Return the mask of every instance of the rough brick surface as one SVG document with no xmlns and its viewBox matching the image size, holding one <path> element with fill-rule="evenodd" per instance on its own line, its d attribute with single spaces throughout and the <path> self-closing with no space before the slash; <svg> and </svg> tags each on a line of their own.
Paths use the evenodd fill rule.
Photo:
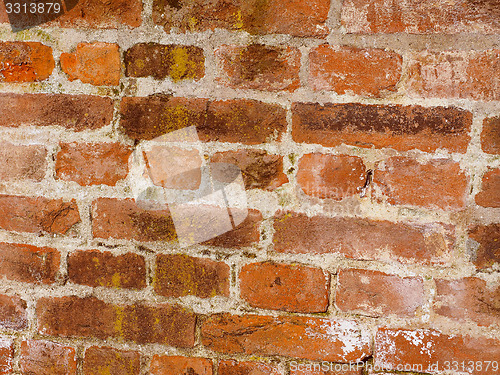
<svg viewBox="0 0 500 375">
<path fill-rule="evenodd" d="M 96 42 L 94 43 L 79 43 L 74 53 L 65 53 L 61 54 L 60 61 L 62 70 L 68 74 L 68 79 L 72 81 L 77 79 L 83 82 L 98 86 L 109 85 L 115 86 L 119 84 L 121 69 L 119 47 L 117 44 Z"/>
<path fill-rule="evenodd" d="M 85 355 L 83 369 L 85 375 L 135 375 L 139 373 L 141 368 L 140 357 L 140 353 L 132 351 L 117 350 L 112 348 L 92 346 L 85 351 Z"/>
<path fill-rule="evenodd" d="M 472 243 L 469 246 L 471 254 L 471 259 L 476 266 L 481 269 L 490 267 L 492 265 L 500 263 L 500 224 L 492 224 L 487 226 L 477 225 L 469 229 L 469 237 Z"/>
<path fill-rule="evenodd" d="M 76 350 L 72 347 L 63 345 L 48 341 L 34 340 L 27 340 L 22 342 L 21 347 L 20 367 L 23 374 L 56 375 L 76 375 L 77 368 L 76 357 Z"/>
<path fill-rule="evenodd" d="M 198 375 L 213 375 L 213 365 L 210 359 L 191 357 L 193 358 L 177 356 L 165 356 L 155 355 L 152 360 L 150 370 L 151 375 L 187 374 Z"/>
<path fill-rule="evenodd" d="M 232 360 L 224 360 L 219 362 L 218 371 L 218 375 L 280 375 L 281 371 L 274 365 L 258 362 L 239 362 Z"/>
<path fill-rule="evenodd" d="M 407 277 L 403 278 L 395 275 L 390 275 L 376 271 L 356 269 L 347 269 L 340 271 L 338 275 L 335 302 L 336 306 L 342 311 L 357 313 L 370 316 L 378 316 L 392 314 L 404 317 L 413 317 L 421 306 L 425 303 L 425 300 L 422 277 Z"/>
<path fill-rule="evenodd" d="M 299 74 L 301 53 L 298 48 L 284 47 L 274 47 L 257 44 L 253 44 L 246 47 L 230 45 L 226 45 L 219 47 L 216 51 L 216 56 L 222 66 L 222 74 L 219 78 L 219 82 L 232 88 L 241 89 L 251 89 L 273 91 L 277 91 L 284 90 L 293 91 L 300 86 Z"/>
<path fill-rule="evenodd" d="M 500 169 L 494 169 L 489 171 L 483 176 L 482 183 L 482 190 L 476 195 L 475 200 L 478 205 L 485 207 L 491 207 L 500 208 Z"/>
<path fill-rule="evenodd" d="M 355 156 L 339 155 L 326 155 L 317 153 L 315 154 L 306 154 L 300 160 L 298 165 L 297 182 L 304 192 L 308 195 L 318 198 L 340 200 L 360 193 L 366 181 L 366 168 L 361 158 Z"/>
<path fill-rule="evenodd" d="M 27 305 L 25 301 L 16 296 L 0 295 L 0 328 L 5 329 L 20 330 L 28 327 L 27 313 L 26 311 Z"/>
<path fill-rule="evenodd" d="M 64 297 L 60 298 L 45 298 L 39 299 L 36 310 L 38 323 L 38 333 L 66 337 L 81 336 L 101 339 L 112 338 L 124 341 L 132 341 L 140 344 L 151 343 L 158 343 L 181 347 L 193 347 L 194 341 L 195 315 L 182 308 L 176 306 L 158 304 L 154 306 L 149 306 L 141 304 L 127 305 L 117 305 L 106 303 L 93 297 L 82 298 L 74 297 Z"/>
<path fill-rule="evenodd" d="M 4 212 L 0 217 L 0 228 L 11 231 L 35 233 L 46 232 L 56 234 L 64 234 L 74 225 L 80 221 L 80 217 L 77 205 L 74 199 L 70 202 L 66 202 L 61 199 L 49 199 L 41 197 L 35 198 L 18 196 L 0 195 L 0 212 Z"/>
<path fill-rule="evenodd" d="M 155 0 L 153 6 L 153 20 L 158 24 L 163 26 L 167 32 L 178 30 L 182 32 L 212 30 L 219 28 L 235 31 L 240 30 L 255 34 L 283 33 L 298 36 L 323 36 L 327 34 L 328 30 L 325 24 L 328 15 L 330 4 L 330 0 L 311 0 L 307 4 L 299 0 L 251 0 L 243 2 L 236 0 L 225 1 L 221 0 L 215 0 L 208 3 L 202 0 L 186 1 Z"/>
<path fill-rule="evenodd" d="M 494 154 L 500 154 L 500 117 L 493 117 L 484 119 L 483 124 L 483 129 L 481 134 L 481 138 L 482 150 L 487 153 Z"/>
<path fill-rule="evenodd" d="M 0 166 L 0 181 L 6 181 L 27 179 L 39 182 L 44 178 L 47 166 L 46 155 L 47 157 L 47 151 L 45 147 L 38 145 L 16 145 L 3 141 L 0 144 L 0 160 L 5 161 Z"/>
<path fill-rule="evenodd" d="M 184 255 L 158 255 L 156 263 L 156 272 L 154 280 L 154 288 L 156 293 L 168 297 L 179 297 L 189 295 L 193 295 L 202 298 L 208 298 L 217 296 L 217 295 L 229 297 L 229 280 L 230 270 L 227 264 L 220 262 L 216 262 L 209 259 L 191 257 Z"/>
<path fill-rule="evenodd" d="M 202 344 L 215 351 L 227 354 L 242 353 L 256 355 L 278 355 L 315 360 L 322 360 L 336 362 L 345 362 L 362 360 L 371 354 L 368 337 L 360 331 L 356 323 L 348 321 L 296 316 L 284 317 L 259 316 L 255 315 L 240 316 L 225 314 L 212 315 L 201 328 Z"/>
<path fill-rule="evenodd" d="M 304 313 L 325 312 L 328 307 L 329 285 L 330 277 L 321 270 L 316 268 L 282 264 L 260 263 L 254 263 L 243 266 L 240 272 L 240 283 L 241 297 L 254 307 Z"/>
<path fill-rule="evenodd" d="M 0 82 L 29 82 L 42 81 L 48 78 L 52 73 L 55 66 L 55 62 L 52 53 L 52 48 L 37 42 L 0 42 Z"/>
<path fill-rule="evenodd" d="M 0 274 L 7 279 L 17 281 L 35 283 L 44 283 L 48 284 L 53 283 L 59 270 L 60 258 L 60 254 L 56 249 L 50 248 L 43 248 L 34 246 L 19 244 L 0 243 Z"/>
<path fill-rule="evenodd" d="M 0 375 L 8 375 L 12 373 L 13 355 L 14 357 L 14 349 L 12 341 L 3 339 L 0 339 Z"/>
<path fill-rule="evenodd" d="M 116 143 L 101 143 L 97 144 L 85 143 L 62 143 L 56 157 L 56 178 L 67 181 L 74 181 L 83 186 L 103 184 L 113 186 L 119 181 L 125 178 L 128 173 L 128 161 L 132 152 L 132 148 Z"/>
<path fill-rule="evenodd" d="M 2 115 L 0 118 L 0 126 L 15 127 L 24 126 L 61 126 L 68 129 L 77 131 L 97 129 L 110 124 L 113 116 L 113 103 L 110 98 L 82 95 L 40 94 L 15 94 L 5 93 L 0 95 L 0 112 Z"/>
<path fill-rule="evenodd" d="M 417 225 L 351 218 L 331 218 L 322 216 L 308 217 L 307 215 L 288 212 L 280 212 L 276 215 L 274 223 L 275 235 L 273 239 L 275 251 L 287 253 L 310 253 L 314 254 L 339 253 L 349 258 L 362 259 L 397 260 L 404 262 L 429 264 L 446 262 L 449 258 L 449 253 L 454 241 L 454 229 L 435 224 Z"/>
<path fill-rule="evenodd" d="M 440 279 L 436 280 L 436 285 L 437 289 L 435 303 L 435 310 L 437 314 L 445 316 L 461 321 L 471 320 L 480 325 L 488 325 L 500 323 L 500 317 L 498 313 L 500 306 L 500 285 L 493 286 L 487 285 L 486 281 L 478 278 L 470 277 L 456 280 L 448 280 Z"/>
<path fill-rule="evenodd" d="M 288 182 L 288 178 L 283 171 L 283 157 L 278 155 L 269 154 L 261 150 L 240 150 L 236 151 L 219 152 L 213 155 L 211 159 L 212 163 L 224 163 L 236 165 L 240 168 L 246 189 L 253 189 L 255 188 L 269 190 L 273 190 Z"/>
<path fill-rule="evenodd" d="M 205 59 L 203 49 L 193 46 L 171 45 L 164 45 L 156 43 L 139 43 L 127 50 L 124 57 L 124 61 L 126 70 L 126 76 L 131 77 L 146 77 L 151 76 L 157 79 L 163 79 L 169 77 L 175 82 L 183 80 L 198 80 L 204 77 L 205 73 Z"/>
<path fill-rule="evenodd" d="M 370 96 L 379 96 L 385 91 L 395 91 L 402 72 L 402 57 L 396 53 L 377 49 L 360 49 L 348 47 L 335 48 L 327 45 L 322 45 L 312 50 L 309 56 L 310 62 L 310 84 L 315 91 L 323 90 L 334 91 L 339 94 L 352 94 Z"/>
<path fill-rule="evenodd" d="M 95 250 L 89 251 L 77 251 L 68 255 L 67 263 L 69 280 L 75 283 L 97 287 L 102 286 L 107 287 L 140 289 L 146 287 L 146 267 L 144 258 L 139 255 L 131 253 L 120 255 L 114 255 L 110 252 L 103 252 Z"/>
<path fill-rule="evenodd" d="M 337 104 L 295 103 L 292 108 L 293 116 L 293 127 L 292 134 L 295 141 L 309 143 L 318 143 L 328 147 L 332 147 L 344 144 L 368 148 L 391 148 L 402 151 L 417 149 L 427 152 L 431 152 L 441 148 L 456 152 L 465 153 L 470 139 L 468 134 L 472 123 L 472 114 L 467 111 L 452 107 L 431 107 L 391 105 L 368 105 L 355 103 Z"/>
<path fill-rule="evenodd" d="M 458 163 L 448 159 L 435 159 L 423 164 L 415 160 L 404 157 L 394 157 L 385 161 L 383 169 L 380 165 L 374 174 L 374 182 L 390 204 L 419 206 L 431 209 L 456 210 L 463 208 L 465 203 L 468 179 Z"/>
</svg>

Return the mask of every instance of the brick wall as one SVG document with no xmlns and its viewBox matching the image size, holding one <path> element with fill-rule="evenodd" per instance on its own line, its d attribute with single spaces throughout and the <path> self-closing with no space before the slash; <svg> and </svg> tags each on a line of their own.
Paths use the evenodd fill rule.
<svg viewBox="0 0 500 375">
<path fill-rule="evenodd" d="M 192 374 L 201 375 L 341 375 L 404 372 L 500 374 L 500 25 L 500 6 L 497 0 L 306 0 L 80 0 L 69 12 L 50 22 L 16 33 L 9 27 L 5 5 L 0 3 L 0 374 L 74 375 Z M 194 125 L 201 143 L 180 142 L 168 160 L 176 169 L 193 160 L 193 168 L 211 161 L 233 163 L 242 170 L 250 210 L 247 219 L 234 230 L 198 245 L 180 248 L 169 209 L 144 208 L 134 200 L 136 162 L 133 151 L 153 146 L 156 136 Z M 345 363 L 364 362 L 364 368 L 346 367 Z"/>
</svg>

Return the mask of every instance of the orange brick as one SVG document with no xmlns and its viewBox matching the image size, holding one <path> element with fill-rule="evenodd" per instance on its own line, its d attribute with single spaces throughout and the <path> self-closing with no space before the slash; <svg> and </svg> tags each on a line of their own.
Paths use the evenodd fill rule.
<svg viewBox="0 0 500 375">
<path fill-rule="evenodd" d="M 472 262 L 480 269 L 491 267 L 495 264 L 500 264 L 500 224 L 491 224 L 486 226 L 480 225 L 476 225 L 469 229 L 469 237 L 473 242 L 470 247 Z"/>
<path fill-rule="evenodd" d="M 23 374 L 56 375 L 76 375 L 77 370 L 76 355 L 76 350 L 72 347 L 63 345 L 47 341 L 35 340 L 27 340 L 22 342 L 21 347 L 20 367 Z"/>
<path fill-rule="evenodd" d="M 500 169 L 493 169 L 485 173 L 482 180 L 482 187 L 481 191 L 476 195 L 475 200 L 478 205 L 485 207 L 489 207 L 500 208 Z"/>
<path fill-rule="evenodd" d="M 174 356 L 166 356 L 154 355 L 151 363 L 150 370 L 151 375 L 167 375 L 176 374 L 211 375 L 213 374 L 213 365 L 211 360 L 203 358 Z"/>
<path fill-rule="evenodd" d="M 29 82 L 42 81 L 48 78 L 52 73 L 55 66 L 55 62 L 52 53 L 52 48 L 37 42 L 0 42 L 0 82 Z"/>
<path fill-rule="evenodd" d="M 247 361 L 243 362 L 239 362 L 232 360 L 223 360 L 219 362 L 218 373 L 220 375 L 280 375 L 281 373 L 277 366 L 259 362 L 251 362 Z"/>
<path fill-rule="evenodd" d="M 25 301 L 16 296 L 0 295 L 0 327 L 3 329 L 22 330 L 28 327 L 27 304 Z"/>
<path fill-rule="evenodd" d="M 140 373 L 141 367 L 141 356 L 139 352 L 131 351 L 117 350 L 112 348 L 92 346 L 85 351 L 85 355 L 83 367 L 85 375 L 100 375 L 104 374 L 109 375 L 135 375 Z"/>
<path fill-rule="evenodd" d="M 47 151 L 45 147 L 36 145 L 16 145 L 3 141 L 0 144 L 0 160 L 5 161 L 0 166 L 0 180 L 5 181 L 28 179 L 39 182 L 44 178 L 47 167 L 47 160 L 46 162 Z"/>
<path fill-rule="evenodd" d="M 482 150 L 487 153 L 492 154 L 500 154 L 500 117 L 493 117 L 484 119 L 483 124 L 483 129 L 481 134 L 481 138 Z"/>
<path fill-rule="evenodd" d="M 11 374 L 13 370 L 12 365 L 13 365 L 14 349 L 13 342 L 9 340 L 5 339 L 0 339 L 0 375 L 7 375 Z"/>
</svg>

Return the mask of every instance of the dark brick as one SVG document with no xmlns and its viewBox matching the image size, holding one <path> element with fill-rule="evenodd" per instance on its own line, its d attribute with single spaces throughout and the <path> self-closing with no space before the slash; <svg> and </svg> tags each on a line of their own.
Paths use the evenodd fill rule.
<svg viewBox="0 0 500 375">
<path fill-rule="evenodd" d="M 14 296 L 0 295 L 0 328 L 6 329 L 21 330 L 28 327 L 28 319 L 26 310 L 27 306 L 26 302 L 18 297 Z"/>
<path fill-rule="evenodd" d="M 500 224 L 485 225 L 487 226 L 478 225 L 470 229 L 469 236 L 475 243 L 470 244 L 471 252 L 472 252 L 471 257 L 472 262 L 480 269 L 491 267 L 492 265 L 500 263 Z"/>
</svg>

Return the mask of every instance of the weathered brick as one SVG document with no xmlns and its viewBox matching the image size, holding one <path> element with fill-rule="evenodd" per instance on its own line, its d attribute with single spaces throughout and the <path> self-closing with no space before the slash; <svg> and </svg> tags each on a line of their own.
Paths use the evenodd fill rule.
<svg viewBox="0 0 500 375">
<path fill-rule="evenodd" d="M 202 344 L 212 350 L 226 354 L 235 354 L 240 353 L 256 355 L 277 355 L 316 360 L 322 360 L 336 362 L 354 362 L 370 356 L 371 352 L 369 339 L 354 322 L 342 320 L 334 320 L 301 316 L 283 316 L 277 317 L 252 315 L 240 316 L 225 314 L 216 314 L 203 323 L 201 330 Z"/>
<path fill-rule="evenodd" d="M 497 313 L 500 308 L 500 285 L 492 286 L 487 285 L 486 281 L 475 277 L 469 277 L 455 280 L 436 279 L 436 288 L 435 309 L 436 313 L 456 320 L 463 321 L 471 320 L 482 326 L 487 326 L 500 323 L 500 315 Z"/>
<path fill-rule="evenodd" d="M 243 362 L 238 362 L 234 360 L 223 360 L 219 362 L 218 371 L 218 375 L 280 375 L 281 372 L 277 366 L 265 363 L 257 362 L 251 362 L 247 361 Z"/>
<path fill-rule="evenodd" d="M 95 249 L 90 251 L 79 251 L 68 254 L 67 264 L 69 281 L 79 284 L 88 285 L 94 287 L 102 286 L 109 287 L 139 289 L 146 287 L 146 267 L 144 258 L 139 255 L 131 253 L 116 255 L 110 252 L 102 252 Z"/>
<path fill-rule="evenodd" d="M 209 375 L 213 375 L 213 365 L 211 360 L 205 358 L 173 356 L 166 356 L 154 355 L 151 363 L 150 370 L 151 375 L 165 375 L 176 374 Z"/>
<path fill-rule="evenodd" d="M 273 190 L 288 182 L 288 178 L 283 171 L 283 157 L 278 155 L 269 154 L 262 150 L 246 150 L 242 149 L 237 151 L 216 152 L 213 156 L 210 162 L 217 163 L 224 163 L 236 165 L 240 168 L 245 186 L 247 190 L 255 188 L 269 190 Z"/>
<path fill-rule="evenodd" d="M 229 282 L 230 270 L 228 265 L 222 262 L 216 262 L 209 259 L 203 258 L 190 257 L 185 255 L 173 255 L 161 254 L 157 256 L 156 265 L 156 274 L 154 280 L 154 288 L 156 293 L 168 297 L 179 297 L 189 295 L 193 295 L 202 298 L 208 298 L 218 296 L 229 296 Z"/>
<path fill-rule="evenodd" d="M 42 283 L 49 284 L 54 282 L 59 269 L 60 259 L 60 254 L 56 249 L 50 248 L 44 248 L 28 245 L 18 244 L 0 243 L 0 275 L 10 280 L 34 283 Z"/>
<path fill-rule="evenodd" d="M 193 347 L 194 341 L 195 315 L 183 308 L 172 305 L 159 304 L 151 306 L 138 303 L 133 305 L 116 305 L 105 302 L 93 297 L 80 298 L 72 295 L 72 297 L 50 298 L 39 298 L 36 310 L 38 325 L 38 332 L 42 334 L 70 337 L 78 336 L 102 339 L 113 338 L 125 341 L 132 341 L 140 344 L 151 343 L 158 343 L 181 347 Z"/>
<path fill-rule="evenodd" d="M 141 357 L 139 352 L 131 351 L 117 350 L 112 348 L 92 346 L 85 351 L 85 356 L 83 365 L 84 375 L 136 375 L 140 373 L 141 369 Z"/>
<path fill-rule="evenodd" d="M 74 199 L 70 202 L 66 202 L 61 199 L 49 199 L 42 197 L 36 197 L 38 198 L 6 195 L 0 195 L 0 210 L 3 214 L 0 217 L 0 228 L 7 230 L 13 231 L 35 233 L 46 232 L 56 234 L 64 234 L 74 225 L 80 221 L 80 217 L 77 205 Z"/>
<path fill-rule="evenodd" d="M 38 42 L 0 42 L 0 82 L 29 82 L 42 81 L 48 78 L 52 73 L 55 67 L 55 62 L 52 53 L 52 48 L 44 45 Z"/>
<path fill-rule="evenodd" d="M 446 369 L 447 361 L 456 361 L 460 364 L 464 361 L 466 372 L 474 374 L 480 374 L 491 373 L 491 361 L 500 358 L 500 341 L 496 339 L 456 335 L 445 335 L 438 331 L 422 329 L 418 330 L 389 329 L 383 328 L 378 330 L 375 341 L 374 360 L 374 365 L 380 369 L 395 370 L 402 370 L 406 367 L 406 371 L 432 373 L 442 372 Z M 480 362 L 483 366 L 483 371 L 476 371 L 476 366 L 472 369 L 469 360 L 475 363 Z M 490 371 L 485 371 L 486 365 L 485 361 L 490 361 Z"/>
<path fill-rule="evenodd" d="M 390 204 L 419 206 L 431 209 L 458 210 L 464 207 L 467 193 L 468 178 L 461 170 L 459 163 L 448 159 L 436 159 L 423 164 L 413 159 L 405 157 L 392 157 L 384 162 L 384 166 L 375 170 L 373 179 L 374 183 Z"/>
<path fill-rule="evenodd" d="M 296 103 L 292 106 L 293 120 L 292 137 L 297 142 L 316 143 L 329 147 L 333 147 L 344 144 L 368 148 L 380 148 L 387 147 L 402 151 L 417 149 L 427 152 L 431 152 L 442 148 L 450 151 L 465 153 L 470 140 L 469 133 L 472 123 L 472 113 L 464 110 L 452 107 L 431 107 L 391 105 L 368 105 L 356 103 L 338 104 Z"/>
<path fill-rule="evenodd" d="M 205 73 L 205 59 L 203 49 L 195 46 L 170 45 L 166 45 L 155 43 L 140 43 L 135 45 L 126 51 L 124 57 L 126 72 L 126 76 L 131 77 L 146 77 L 151 76 L 157 79 L 163 79 L 169 77 L 175 82 L 183 80 L 198 80 L 204 77 Z"/>
<path fill-rule="evenodd" d="M 241 30 L 254 34 L 266 34 L 277 33 L 290 34 L 296 36 L 324 36 L 329 32 L 325 24 L 327 19 L 330 6 L 330 0 L 312 0 L 306 3 L 299 0 L 251 0 L 245 1 L 231 0 L 227 1 L 219 0 L 212 1 L 207 4 L 204 0 L 185 1 L 155 0 L 153 4 L 153 18 L 154 22 L 164 27 L 166 32 L 170 32 L 177 29 L 182 32 L 190 31 L 195 32 L 199 31 L 212 30 L 219 28 L 235 31 Z"/>
<path fill-rule="evenodd" d="M 46 162 L 47 151 L 45 147 L 38 145 L 16 145 L 3 141 L 0 144 L 0 160 L 5 161 L 0 166 L 0 180 L 5 181 L 28 179 L 39 182 L 44 178 L 47 167 L 47 160 Z"/>
<path fill-rule="evenodd" d="M 293 91 L 300 87 L 300 80 L 299 75 L 301 54 L 298 48 L 268 46 L 260 44 L 253 44 L 248 46 L 244 46 L 224 45 L 218 48 L 215 53 L 222 67 L 222 74 L 218 79 L 219 82 L 229 87 L 237 89 L 252 89 L 270 91 L 280 91 L 282 90 Z"/>
<path fill-rule="evenodd" d="M 27 305 L 25 301 L 16 296 L 0 295 L 0 328 L 5 329 L 21 330 L 28 327 L 28 321 L 26 309 Z"/>
<path fill-rule="evenodd" d="M 452 2 L 444 0 L 434 0 L 430 2 L 424 2 L 417 0 L 412 0 L 393 2 L 388 2 L 381 0 L 345 0 L 342 9 L 342 23 L 348 33 L 393 33 L 428 34 L 439 33 L 443 34 L 474 33 L 487 33 L 494 34 L 500 32 L 500 6 L 496 0 L 460 0 Z"/>
<path fill-rule="evenodd" d="M 477 225 L 469 229 L 469 237 L 472 243 L 470 245 L 471 255 L 471 259 L 476 266 L 481 269 L 491 267 L 492 265 L 500 263 L 500 224 L 491 224 L 487 226 Z"/>
<path fill-rule="evenodd" d="M 5 339 L 0 339 L 0 375 L 7 375 L 11 374 L 13 370 L 12 365 L 13 365 L 14 349 L 13 342 L 9 340 Z"/>
<path fill-rule="evenodd" d="M 365 184 L 366 178 L 366 168 L 361 158 L 356 156 L 338 155 L 328 155 L 316 153 L 314 154 L 307 154 L 302 157 L 298 163 L 297 182 L 304 192 L 308 195 L 323 199 L 327 198 L 336 200 L 340 200 L 360 193 L 362 188 Z"/>
<path fill-rule="evenodd" d="M 483 129 L 481 135 L 481 140 L 482 150 L 487 153 L 494 154 L 500 154 L 500 116 L 498 117 L 486 118 L 483 122 Z"/>
<path fill-rule="evenodd" d="M 422 277 L 400 277 L 395 275 L 391 275 L 376 271 L 356 269 L 339 270 L 335 301 L 336 306 L 342 311 L 377 317 L 383 315 L 393 314 L 404 317 L 414 317 L 419 308 L 424 304 L 425 300 Z"/>
<path fill-rule="evenodd" d="M 67 74 L 69 81 L 80 80 L 84 83 L 88 83 L 98 86 L 105 86 L 103 85 L 114 86 L 119 85 L 121 69 L 121 62 L 119 48 L 118 44 L 98 42 L 93 43 L 79 43 L 74 53 L 65 53 L 61 54 L 60 61 L 62 70 Z"/>
<path fill-rule="evenodd" d="M 132 152 L 131 148 L 118 143 L 60 143 L 60 150 L 57 154 L 55 167 L 56 173 L 56 178 L 66 181 L 73 181 L 83 186 L 96 185 L 102 184 L 106 185 L 115 186 L 117 182 L 123 179 L 127 176 L 129 170 L 128 165 L 128 160 Z"/>
<path fill-rule="evenodd" d="M 433 97 L 442 98 L 464 98 L 476 100 L 500 100 L 500 93 L 498 86 L 500 79 L 500 66 L 498 62 L 500 58 L 500 50 L 492 50 L 488 51 L 456 52 L 434 52 L 424 51 L 413 54 L 409 59 L 407 89 L 410 96 L 429 98 Z"/>
<path fill-rule="evenodd" d="M 379 96 L 386 91 L 396 91 L 396 86 L 401 78 L 402 68 L 402 58 L 398 53 L 376 49 L 361 49 L 349 47 L 333 47 L 326 45 L 322 45 L 313 49 L 309 54 L 310 66 L 310 84 L 314 90 L 330 90 L 340 94 L 352 94 L 370 96 Z"/>
<path fill-rule="evenodd" d="M 328 299 L 329 293 L 330 277 L 320 269 L 295 265 L 264 263 L 252 263 L 242 267 L 240 274 L 240 283 L 241 297 L 253 307 L 288 311 L 292 312 L 315 313 L 326 311 L 329 303 Z"/>
<path fill-rule="evenodd" d="M 320 254 L 331 253 L 339 253 L 349 258 L 359 259 L 396 260 L 406 263 L 439 264 L 449 262 L 451 249 L 454 243 L 454 229 L 436 224 L 426 224 L 420 225 L 352 218 L 332 218 L 321 216 L 309 217 L 304 214 L 280 212 L 275 217 L 274 225 L 275 233 L 273 241 L 275 251 L 286 253 Z"/>
<path fill-rule="evenodd" d="M 122 199 L 100 198 L 93 203 L 92 214 L 93 236 L 99 238 L 134 239 L 140 241 L 172 241 L 176 239 L 176 234 L 173 220 L 168 210 L 148 211 L 137 206 L 133 199 Z"/>
<path fill-rule="evenodd" d="M 23 374 L 52 375 L 77 375 L 76 350 L 72 347 L 66 346 L 48 341 L 34 340 L 24 340 L 21 345 L 20 367 Z"/>
<path fill-rule="evenodd" d="M 2 115 L 0 118 L 0 126 L 14 127 L 25 126 L 60 126 L 74 131 L 91 130 L 97 129 L 110 124 L 113 117 L 113 103 L 110 98 L 82 95 L 42 94 L 20 94 L 2 93 L 0 96 L 0 112 Z"/>
<path fill-rule="evenodd" d="M 485 173 L 482 180 L 482 190 L 475 196 L 475 200 L 478 205 L 485 207 L 489 207 L 500 208 L 500 169 L 493 169 Z"/>
</svg>

